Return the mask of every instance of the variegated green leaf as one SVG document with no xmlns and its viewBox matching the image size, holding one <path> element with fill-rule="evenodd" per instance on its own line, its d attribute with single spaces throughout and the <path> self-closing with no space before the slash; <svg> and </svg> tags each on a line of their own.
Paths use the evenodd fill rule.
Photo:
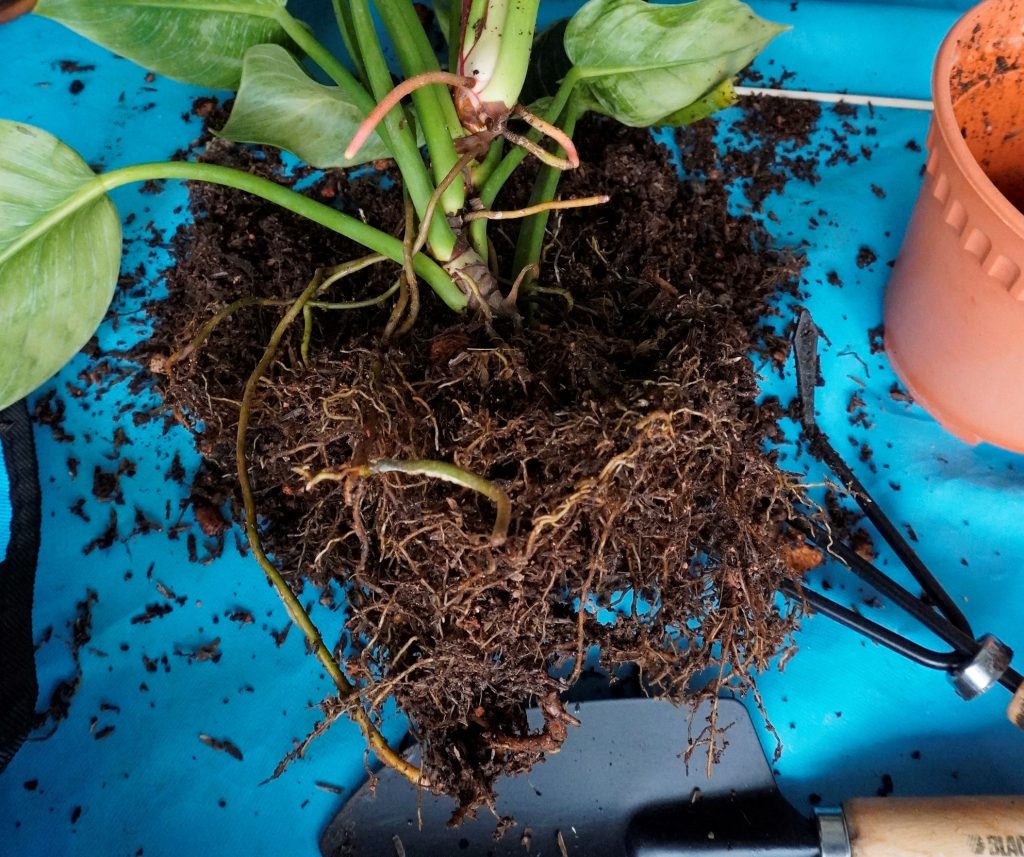
<svg viewBox="0 0 1024 857">
<path fill-rule="evenodd" d="M 342 153 L 366 115 L 339 87 L 321 85 L 308 76 L 286 49 L 276 45 L 258 45 L 245 54 L 241 84 L 228 121 L 218 134 L 231 141 L 270 145 L 292 152 L 310 165 L 321 168 L 344 167 L 390 157 L 390 153 L 375 132 L 354 159 L 346 159 Z"/>
<path fill-rule="evenodd" d="M 625 124 L 639 127 L 663 124 L 739 72 L 785 27 L 766 21 L 738 0 L 698 0 L 677 5 L 650 4 L 641 0 L 590 0 L 572 19 L 565 34 L 565 49 L 581 75 L 585 102 L 594 109 L 611 116 Z"/>
<path fill-rule="evenodd" d="M 284 10 L 287 0 L 39 0 L 34 12 L 58 21 L 87 38 L 124 56 L 149 69 L 177 80 L 212 88 L 236 89 L 240 80 L 244 53 L 252 46 L 263 43 L 285 43 L 289 40 L 274 16 Z"/>
<path fill-rule="evenodd" d="M 0 409 L 28 394 L 57 372 L 92 336 L 110 303 L 117 280 L 121 255 L 121 227 L 116 209 L 99 187 L 97 177 L 79 155 L 48 133 L 20 123 L 0 119 Z"/>
<path fill-rule="evenodd" d="M 719 85 L 710 92 L 680 110 L 661 119 L 658 124 L 677 127 L 690 125 L 736 103 L 737 97 L 732 80 L 728 79 Z"/>
</svg>

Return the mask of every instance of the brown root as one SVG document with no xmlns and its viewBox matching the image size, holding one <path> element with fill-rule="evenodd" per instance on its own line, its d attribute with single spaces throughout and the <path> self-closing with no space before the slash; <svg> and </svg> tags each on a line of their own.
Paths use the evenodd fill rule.
<svg viewBox="0 0 1024 857">
<path fill-rule="evenodd" d="M 319 269 L 300 296 L 294 300 L 275 328 L 260 360 L 247 379 L 241 399 L 236 434 L 236 469 L 244 510 L 245 531 L 253 555 L 284 604 L 292 620 L 303 632 L 309 648 L 321 663 L 344 699 L 350 703 L 349 715 L 361 729 L 369 746 L 383 763 L 391 767 L 415 785 L 430 785 L 418 770 L 390 748 L 363 706 L 359 688 L 347 679 L 307 612 L 285 579 L 263 549 L 257 522 L 257 513 L 250 477 L 247 435 L 253 397 L 256 389 L 276 355 L 282 339 L 291 325 L 316 293 L 322 290 L 328 275 Z M 339 267 L 335 275 L 338 279 L 381 261 L 384 257 L 374 254 Z"/>
</svg>

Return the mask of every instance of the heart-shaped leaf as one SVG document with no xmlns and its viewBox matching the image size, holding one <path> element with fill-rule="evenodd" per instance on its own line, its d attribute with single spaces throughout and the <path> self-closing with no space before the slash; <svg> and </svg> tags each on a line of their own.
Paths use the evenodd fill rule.
<svg viewBox="0 0 1024 857">
<path fill-rule="evenodd" d="M 236 89 L 240 81 L 244 54 L 252 46 L 263 43 L 288 43 L 288 38 L 274 16 L 285 9 L 286 0 L 126 0 L 39 0 L 34 12 L 58 21 L 87 38 L 163 75 L 185 82 L 211 88 Z"/>
<path fill-rule="evenodd" d="M 353 160 L 344 158 L 344 149 L 366 115 L 338 86 L 325 86 L 311 79 L 286 49 L 270 44 L 252 47 L 245 54 L 241 84 L 228 121 L 218 135 L 232 141 L 275 146 L 293 153 L 310 165 L 321 168 L 350 166 L 392 156 L 375 132 Z"/>
<path fill-rule="evenodd" d="M 745 67 L 773 37 L 786 28 L 758 17 L 747 5 L 736 0 L 696 0 L 678 5 L 657 5 L 638 0 L 591 0 L 572 18 L 565 35 L 565 49 L 580 75 L 585 104 L 627 125 L 640 127 L 667 123 L 668 119 L 718 87 Z"/>
<path fill-rule="evenodd" d="M 0 409 L 30 393 L 58 371 L 92 336 L 110 303 L 117 280 L 121 255 L 121 230 L 118 212 L 99 186 L 97 177 L 77 153 L 46 132 L 23 124 L 0 119 Z"/>
</svg>

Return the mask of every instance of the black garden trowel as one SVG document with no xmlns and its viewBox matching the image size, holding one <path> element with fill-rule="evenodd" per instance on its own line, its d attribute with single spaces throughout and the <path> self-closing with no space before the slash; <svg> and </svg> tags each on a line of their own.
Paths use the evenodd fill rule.
<svg viewBox="0 0 1024 857">
<path fill-rule="evenodd" d="M 456 806 L 453 800 L 420 792 L 388 768 L 380 773 L 374 790 L 367 785 L 353 795 L 324 832 L 319 844 L 323 857 L 504 857 L 570 857 L 672 857 L 676 855 L 760 855 L 764 857 L 877 857 L 884 855 L 1024 854 L 1024 798 L 859 799 L 809 818 L 793 809 L 780 795 L 748 714 L 740 701 L 719 700 L 718 727 L 725 730 L 726 747 L 708 778 L 702 758 L 687 766 L 679 755 L 689 730 L 700 733 L 711 710 L 705 703 L 693 714 L 664 701 L 639 698 L 586 702 L 569 708 L 582 726 L 571 729 L 561 751 L 522 776 L 498 781 L 496 813 L 516 819 L 500 839 L 495 839 L 496 819 L 488 811 L 452 830 L 446 826 Z"/>
</svg>

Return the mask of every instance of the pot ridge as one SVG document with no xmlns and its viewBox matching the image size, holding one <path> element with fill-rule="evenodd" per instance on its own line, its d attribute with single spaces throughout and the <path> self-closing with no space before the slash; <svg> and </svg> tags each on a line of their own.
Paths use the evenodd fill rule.
<svg viewBox="0 0 1024 857">
<path fill-rule="evenodd" d="M 931 80 L 935 109 L 928 136 L 924 181 L 885 298 L 886 349 L 893 367 L 913 397 L 948 430 L 970 444 L 985 441 L 1024 453 L 1024 213 L 1016 206 L 1024 204 L 1024 0 L 987 0 L 966 13 L 948 33 L 937 54 Z"/>
</svg>

